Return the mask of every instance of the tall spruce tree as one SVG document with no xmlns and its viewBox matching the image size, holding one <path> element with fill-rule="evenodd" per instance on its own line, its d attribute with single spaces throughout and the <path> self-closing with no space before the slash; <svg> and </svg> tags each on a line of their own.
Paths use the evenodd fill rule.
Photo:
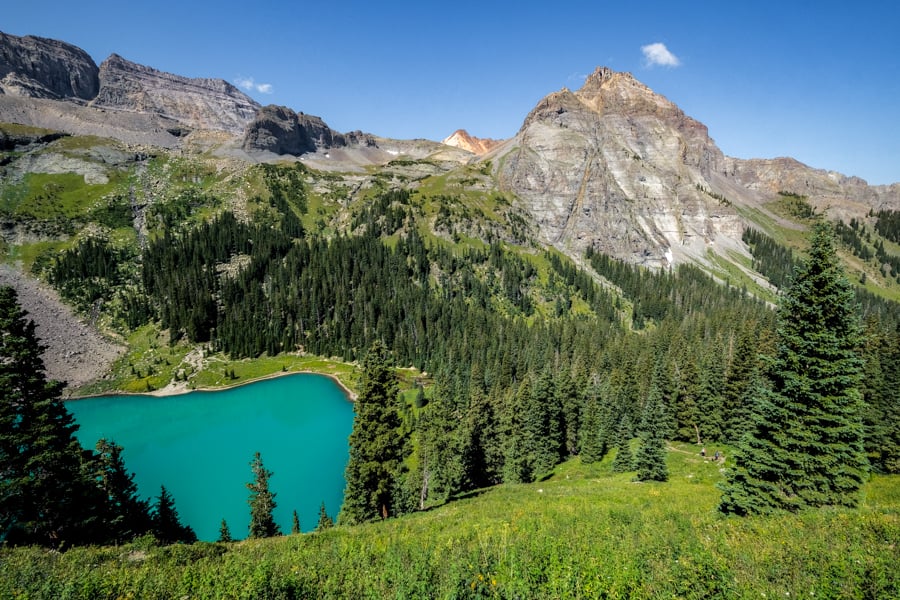
<svg viewBox="0 0 900 600">
<path fill-rule="evenodd" d="M 398 387 L 388 351 L 380 341 L 375 341 L 365 357 L 359 395 L 355 403 L 356 416 L 349 440 L 349 459 L 346 471 L 346 484 L 340 518 L 343 523 L 353 524 L 385 518 L 394 515 L 395 503 L 393 493 L 395 478 L 402 457 L 403 441 L 399 431 L 400 421 L 397 405 Z"/>
<path fill-rule="evenodd" d="M 97 443 L 95 449 L 93 476 L 104 497 L 104 517 L 105 525 L 108 529 L 108 540 L 120 543 L 151 531 L 153 527 L 149 504 L 138 496 L 137 486 L 134 481 L 134 475 L 126 470 L 122 454 L 123 448 L 114 442 L 101 438 Z"/>
<path fill-rule="evenodd" d="M 668 481 L 668 469 L 666 463 L 666 452 L 665 443 L 668 419 L 662 397 L 662 393 L 657 386 L 656 382 L 652 382 L 644 408 L 640 426 L 641 440 L 640 446 L 634 457 L 633 468 L 638 471 L 634 480 L 641 481 Z"/>
<path fill-rule="evenodd" d="M 26 312 L 20 308 L 15 289 L 0 286 L 0 540 L 11 544 L 26 543 L 56 547 L 73 544 L 106 541 L 106 528 L 102 518 L 103 500 L 97 487 L 87 475 L 83 450 L 75 437 L 77 426 L 60 397 L 64 384 L 46 379 L 41 346 L 35 334 L 35 322 L 26 319 Z"/>
<path fill-rule="evenodd" d="M 820 222 L 813 227 L 809 257 L 797 270 L 792 283 L 781 300 L 777 318 L 777 350 L 765 366 L 765 378 L 758 378 L 754 386 L 752 425 L 735 452 L 735 467 L 726 474 L 719 511 L 741 515 L 831 505 L 854 506 L 858 501 L 858 492 L 867 474 L 867 463 L 864 451 L 859 387 L 862 365 L 859 353 L 860 329 L 854 291 L 844 274 L 835 251 L 832 231 L 828 223 Z"/>
<path fill-rule="evenodd" d="M 630 445 L 631 431 L 631 425 L 626 414 L 620 421 L 617 431 L 617 452 L 612 464 L 612 471 L 618 473 L 627 472 L 633 470 L 633 466 L 634 460 Z"/>
<path fill-rule="evenodd" d="M 197 541 L 196 534 L 190 526 L 182 524 L 176 509 L 174 499 L 164 485 L 161 488 L 152 517 L 154 534 L 157 540 L 163 544 L 186 543 L 192 543 Z"/>
<path fill-rule="evenodd" d="M 602 422 L 603 410 L 601 385 L 607 386 L 606 381 L 602 384 L 598 383 L 591 384 L 587 390 L 583 406 L 583 413 L 580 420 L 581 425 L 580 432 L 580 456 L 583 463 L 588 464 L 601 461 L 603 455 L 602 430 L 603 426 Z"/>
<path fill-rule="evenodd" d="M 269 488 L 269 480 L 274 473 L 265 468 L 260 453 L 256 452 L 253 459 L 250 463 L 254 478 L 253 482 L 246 484 L 250 494 L 248 500 L 250 508 L 249 538 L 263 538 L 281 535 L 280 529 L 274 520 L 273 512 L 276 506 L 275 495 Z"/>
<path fill-rule="evenodd" d="M 328 515 L 324 501 L 320 505 L 318 521 L 315 531 L 320 532 L 330 528 L 333 526 L 333 522 L 332 518 Z"/>
<path fill-rule="evenodd" d="M 220 524 L 219 533 L 219 537 L 217 541 L 224 543 L 228 543 L 233 541 L 233 539 L 228 525 L 226 519 L 223 518 Z"/>
</svg>

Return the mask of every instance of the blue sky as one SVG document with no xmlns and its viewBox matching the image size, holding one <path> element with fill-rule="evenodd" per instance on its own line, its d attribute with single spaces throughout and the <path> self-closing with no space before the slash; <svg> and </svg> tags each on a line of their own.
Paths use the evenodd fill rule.
<svg viewBox="0 0 900 600">
<path fill-rule="evenodd" d="M 874 184 L 900 182 L 900 4 L 892 0 L 740 2 L 717 1 L 571 2 L 408 2 L 206 1 L 86 2 L 29 0 L 6 3 L 0 15 L 0 32 L 62 39 L 86 50 L 98 64 L 112 52 L 139 63 L 189 77 L 215 77 L 252 87 L 248 93 L 263 104 L 275 103 L 320 116 L 337 131 L 360 129 L 387 137 L 441 139 L 460 127 L 479 137 L 505 138 L 515 134 L 527 114 L 543 96 L 564 86 L 576 89 L 598 64 L 629 72 L 709 127 L 710 134 L 726 154 L 744 159 L 791 156 L 814 167 L 859 176 Z"/>
</svg>

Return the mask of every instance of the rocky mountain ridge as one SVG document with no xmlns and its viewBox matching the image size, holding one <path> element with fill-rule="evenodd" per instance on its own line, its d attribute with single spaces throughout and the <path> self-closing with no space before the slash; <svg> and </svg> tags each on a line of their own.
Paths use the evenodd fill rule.
<svg viewBox="0 0 900 600">
<path fill-rule="evenodd" d="M 747 252 L 740 239 L 748 209 L 766 213 L 765 204 L 782 191 L 805 196 L 815 208 L 846 219 L 880 208 L 900 208 L 900 186 L 869 186 L 861 179 L 813 169 L 792 159 L 744 160 L 725 156 L 710 137 L 705 126 L 628 74 L 600 67 L 575 91 L 564 88 L 543 98 L 525 118 L 517 135 L 503 142 L 479 139 L 460 129 L 439 144 L 425 140 L 391 140 L 357 132 L 342 134 L 331 129 L 322 118 L 278 106 L 262 107 L 224 80 L 185 78 L 134 63 L 114 54 L 97 67 L 84 51 L 63 42 L 2 34 L 0 50 L 4 94 L 0 95 L 0 122 L 20 123 L 73 134 L 99 136 L 152 147 L 211 150 L 214 154 L 251 162 L 297 157 L 316 169 L 357 173 L 398 160 L 433 160 L 442 169 L 453 169 L 471 161 L 474 152 L 493 176 L 493 182 L 478 181 L 480 191 L 487 183 L 512 194 L 536 225 L 540 240 L 578 258 L 587 246 L 632 262 L 659 267 L 682 261 L 706 262 L 709 253 Z"/>
<path fill-rule="evenodd" d="M 739 239 L 744 225 L 735 210 L 709 193 L 725 191 L 711 181 L 725 158 L 709 137 L 705 126 L 687 116 L 673 104 L 627 74 L 600 67 L 588 77 L 581 89 L 573 92 L 565 88 L 544 98 L 528 115 L 516 136 L 496 152 L 500 185 L 518 195 L 538 221 L 544 242 L 578 254 L 588 247 L 631 261 L 660 267 L 679 258 L 702 259 L 709 244 Z"/>
<path fill-rule="evenodd" d="M 709 136 L 707 128 L 630 75 L 599 67 L 576 92 L 564 89 L 546 96 L 528 115 L 516 136 L 484 157 L 497 163 L 496 175 L 502 188 L 517 195 L 537 221 L 543 242 L 555 246 L 572 255 L 580 255 L 587 246 L 628 261 L 658 267 L 686 260 L 705 264 L 710 250 L 722 256 L 730 251 L 747 252 L 739 240 L 746 224 L 740 208 L 749 207 L 765 212 L 764 205 L 782 191 L 805 195 L 817 209 L 835 209 L 839 198 L 839 210 L 862 216 L 871 208 L 900 207 L 900 186 L 867 186 L 863 180 L 818 171 L 791 159 L 747 160 L 726 157 Z"/>
<path fill-rule="evenodd" d="M 113 53 L 99 67 L 100 88 L 96 97 L 90 102 L 90 106 L 140 113 L 154 113 L 172 119 L 192 128 L 227 131 L 236 134 L 240 133 L 255 116 L 260 107 L 258 103 L 229 83 L 220 79 L 198 78 L 188 78 L 164 72 L 129 61 Z"/>
<path fill-rule="evenodd" d="M 53 99 L 69 99 L 79 101 L 87 101 L 95 98 L 100 88 L 98 68 L 91 57 L 83 50 L 65 42 L 33 36 L 18 37 L 0 32 L 0 94 L 6 95 Z"/>
<path fill-rule="evenodd" d="M 462 149 L 480 156 L 486 154 L 504 142 L 502 140 L 496 140 L 488 138 L 479 138 L 472 136 L 464 129 L 458 129 L 452 134 L 440 142 L 444 144 Z"/>
<path fill-rule="evenodd" d="M 374 136 L 357 131 L 344 134 L 332 130 L 320 117 L 296 112 L 284 106 L 269 105 L 260 109 L 253 120 L 244 129 L 242 148 L 248 152 L 269 152 L 279 155 L 290 155 L 297 156 L 323 149 L 340 148 L 351 145 L 373 147 L 377 145 Z"/>
</svg>

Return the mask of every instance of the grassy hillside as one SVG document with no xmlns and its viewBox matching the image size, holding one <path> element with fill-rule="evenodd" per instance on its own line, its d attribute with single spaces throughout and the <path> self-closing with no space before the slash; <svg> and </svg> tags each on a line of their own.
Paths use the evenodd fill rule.
<svg viewBox="0 0 900 600">
<path fill-rule="evenodd" d="M 117 548 L 80 548 L 61 553 L 28 548 L 0 551 L 0 598 L 294 598 L 317 597 L 372 598 L 897 598 L 900 594 L 900 477 L 874 477 L 865 487 L 860 509 L 825 510 L 763 518 L 721 518 L 715 511 L 722 465 L 698 457 L 696 446 L 678 444 L 669 450 L 670 482 L 662 484 L 633 484 L 630 474 L 611 474 L 609 457 L 595 465 L 583 465 L 576 459 L 559 466 L 548 480 L 527 485 L 503 485 L 425 512 L 372 525 L 334 528 L 323 532 L 225 544 L 156 547 L 148 540 Z"/>
</svg>

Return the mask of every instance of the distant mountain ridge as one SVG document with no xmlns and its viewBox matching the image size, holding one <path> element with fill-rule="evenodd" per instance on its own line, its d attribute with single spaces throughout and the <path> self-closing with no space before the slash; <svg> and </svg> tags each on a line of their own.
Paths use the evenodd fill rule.
<svg viewBox="0 0 900 600">
<path fill-rule="evenodd" d="M 480 156 L 485 154 L 501 144 L 504 140 L 496 140 L 488 138 L 479 138 L 472 136 L 464 129 L 459 129 L 443 140 L 441 143 L 459 148 Z"/>
<path fill-rule="evenodd" d="M 97 97 L 90 102 L 91 106 L 136 112 L 155 113 L 178 121 L 189 127 L 240 133 L 254 117 L 260 108 L 258 103 L 231 84 L 221 79 L 197 78 L 188 78 L 167 73 L 129 61 L 116 54 L 112 54 L 99 67 L 100 86 Z"/>
<path fill-rule="evenodd" d="M 348 173 L 389 164 L 399 158 L 418 160 L 433 158 L 438 169 L 451 170 L 478 162 L 489 180 L 475 182 L 480 191 L 508 191 L 532 220 L 540 242 L 579 258 L 587 247 L 635 263 L 658 267 L 686 261 L 708 264 L 710 255 L 747 254 L 741 235 L 755 213 L 776 221 L 766 206 L 782 192 L 804 196 L 816 210 L 848 221 L 883 208 L 900 209 L 900 184 L 870 187 L 862 179 L 811 168 L 790 158 L 744 160 L 725 156 L 709 135 L 707 127 L 628 74 L 599 66 L 578 90 L 563 89 L 545 96 L 526 117 L 516 136 L 504 141 L 476 138 L 460 128 L 440 144 L 423 140 L 389 140 L 360 132 L 340 133 L 330 128 L 322 118 L 281 106 L 262 106 L 225 80 L 181 77 L 135 63 L 113 54 L 98 67 L 84 51 L 63 41 L 0 34 L 0 122 L 18 123 L 66 133 L 112 138 L 130 144 L 164 148 L 200 148 L 251 163 L 279 158 L 301 158 L 316 169 Z M 363 189 L 354 181 L 350 189 Z"/>
<path fill-rule="evenodd" d="M 234 86 L 221 79 L 189 78 L 167 73 L 129 61 L 114 53 L 98 67 L 86 52 L 67 43 L 29 36 L 21 37 L 0 33 L 0 89 L 5 95 L 67 101 L 102 109 L 115 109 L 134 113 L 155 115 L 176 121 L 185 127 L 240 133 L 254 117 L 261 106 Z M 28 123 L 38 126 L 42 123 Z"/>
</svg>

